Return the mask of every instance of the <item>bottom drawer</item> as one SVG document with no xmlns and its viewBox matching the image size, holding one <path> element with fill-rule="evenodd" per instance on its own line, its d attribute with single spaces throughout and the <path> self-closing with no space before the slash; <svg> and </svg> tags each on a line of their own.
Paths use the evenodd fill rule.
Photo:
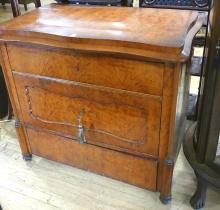
<svg viewBox="0 0 220 210">
<path fill-rule="evenodd" d="M 144 188 L 146 188 L 155 191 L 156 189 L 157 165 L 157 161 L 142 158 L 111 150 L 100 147 L 87 144 L 81 144 L 76 141 L 66 139 L 66 138 L 54 135 L 40 130 L 36 130 L 31 128 L 27 128 L 27 132 L 29 139 L 31 149 L 32 153 L 49 159 L 70 165 L 86 170 L 87 170 L 103 175 L 122 181 Z"/>
</svg>

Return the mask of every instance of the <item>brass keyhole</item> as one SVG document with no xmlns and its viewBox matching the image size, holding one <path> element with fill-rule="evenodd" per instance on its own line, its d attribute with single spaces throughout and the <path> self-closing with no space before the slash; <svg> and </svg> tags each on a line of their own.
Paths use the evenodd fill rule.
<svg viewBox="0 0 220 210">
<path fill-rule="evenodd" d="M 78 62 L 77 64 L 74 69 L 75 69 L 76 72 L 79 72 L 80 70 L 80 64 Z"/>
<path fill-rule="evenodd" d="M 86 110 L 82 109 L 79 114 L 77 118 L 78 122 L 78 139 L 81 144 L 86 142 L 84 131 L 83 124 L 83 117 L 85 113 L 85 111 Z"/>
</svg>

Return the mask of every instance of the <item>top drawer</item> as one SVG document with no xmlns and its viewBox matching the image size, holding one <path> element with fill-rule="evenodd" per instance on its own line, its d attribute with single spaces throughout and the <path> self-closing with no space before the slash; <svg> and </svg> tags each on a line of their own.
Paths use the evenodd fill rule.
<svg viewBox="0 0 220 210">
<path fill-rule="evenodd" d="M 24 46 L 8 45 L 8 52 L 12 69 L 21 72 L 27 72 L 45 76 L 53 77 L 68 80 L 92 84 L 114 88 L 121 89 L 155 95 L 162 95 L 162 85 L 164 65 L 161 63 L 148 62 L 110 57 L 110 56 L 92 53 L 79 53 L 72 50 L 65 50 L 56 48 L 45 48 L 36 46 L 31 48 Z"/>
</svg>

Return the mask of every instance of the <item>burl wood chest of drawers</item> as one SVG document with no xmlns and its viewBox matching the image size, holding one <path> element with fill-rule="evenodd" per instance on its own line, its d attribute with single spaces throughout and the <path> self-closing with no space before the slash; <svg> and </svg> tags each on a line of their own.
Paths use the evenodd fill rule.
<svg viewBox="0 0 220 210">
<path fill-rule="evenodd" d="M 52 4 L 38 9 L 25 15 L 4 23 L 0 27 L 0 41 L 1 63 L 16 117 L 16 128 L 23 156 L 25 160 L 31 159 L 31 154 L 37 155 L 110 177 L 144 188 L 161 192 L 160 198 L 165 203 L 171 199 L 171 185 L 173 168 L 184 126 L 186 97 L 188 88 L 188 79 L 187 72 L 191 50 L 192 39 L 201 26 L 203 17 L 194 11 L 186 11 L 151 9 L 100 7 L 82 7 Z"/>
</svg>

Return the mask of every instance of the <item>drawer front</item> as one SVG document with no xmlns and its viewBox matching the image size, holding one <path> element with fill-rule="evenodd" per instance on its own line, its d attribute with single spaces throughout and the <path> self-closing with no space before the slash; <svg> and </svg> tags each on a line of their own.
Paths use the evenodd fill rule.
<svg viewBox="0 0 220 210">
<path fill-rule="evenodd" d="M 139 187 L 146 188 L 155 191 L 156 189 L 157 165 L 157 161 L 150 160 L 142 158 L 103 148 L 87 144 L 82 145 L 75 141 L 68 141 L 68 139 L 61 137 L 37 130 L 27 129 L 27 133 L 29 137 L 30 141 L 30 145 L 32 153 L 49 159 L 77 167 L 86 170 L 110 177 L 119 180 L 135 185 Z"/>
<path fill-rule="evenodd" d="M 88 54 L 84 53 L 82 54 L 71 51 L 64 51 L 52 49 L 48 50 L 37 48 L 17 47 L 9 44 L 8 48 L 8 52 L 12 69 L 21 72 L 27 72 L 45 76 L 86 83 L 109 87 L 126 90 L 145 93 L 155 95 L 162 95 L 162 85 L 164 65 L 158 63 L 137 61 L 133 60 L 115 58 L 98 54 Z"/>
<path fill-rule="evenodd" d="M 26 124 L 40 127 L 56 133 L 59 135 L 91 144 L 100 145 L 100 146 L 142 155 L 148 155 L 157 157 L 158 153 L 160 122 L 161 101 L 159 97 L 152 97 L 142 94 L 135 94 L 130 92 L 98 87 L 91 85 L 85 85 L 78 83 L 21 73 L 13 72 L 16 86 L 22 111 L 24 120 Z"/>
</svg>

